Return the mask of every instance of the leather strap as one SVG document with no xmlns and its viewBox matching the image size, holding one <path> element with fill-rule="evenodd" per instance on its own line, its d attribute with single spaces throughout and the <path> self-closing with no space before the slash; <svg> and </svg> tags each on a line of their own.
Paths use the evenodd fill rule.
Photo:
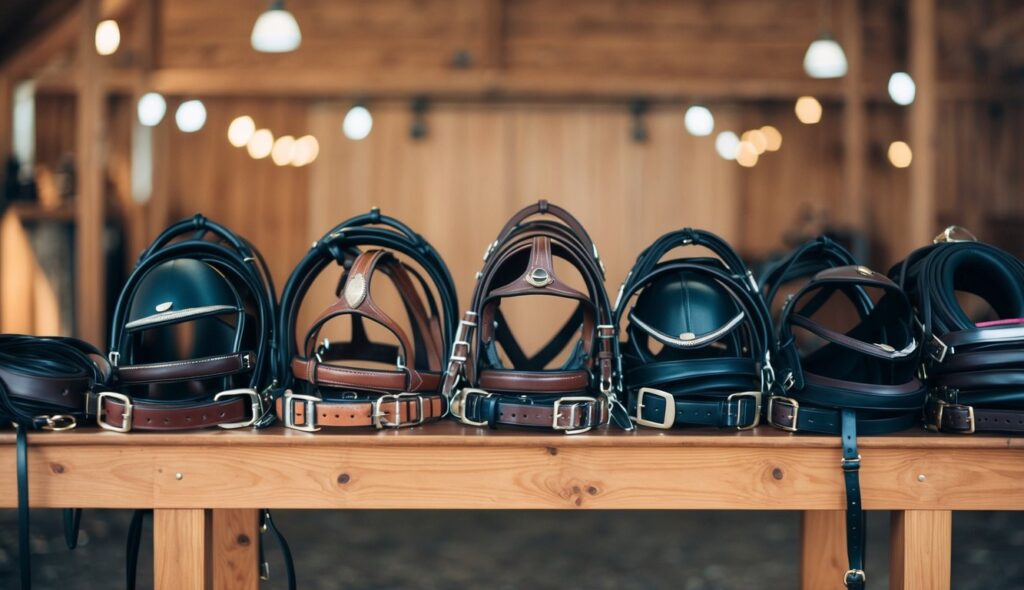
<svg viewBox="0 0 1024 590">
<path fill-rule="evenodd" d="M 215 378 L 237 374 L 249 371 L 256 365 L 255 354 L 249 350 L 236 353 L 184 360 L 121 366 L 118 370 L 120 381 L 126 386 L 154 383 L 164 383 Z"/>
<path fill-rule="evenodd" d="M 609 419 L 609 404 L 604 398 L 587 398 L 567 396 L 556 402 L 552 400 L 534 401 L 485 393 L 472 393 L 478 390 L 471 390 L 470 394 L 463 391 L 462 412 L 466 421 L 493 428 L 500 425 L 541 428 L 571 433 L 588 430 L 607 423 Z"/>
<path fill-rule="evenodd" d="M 844 582 L 847 587 L 856 590 L 863 590 L 865 585 L 864 560 L 864 551 L 866 540 L 865 514 L 862 507 L 859 473 L 861 461 L 857 443 L 857 416 L 854 410 L 843 408 L 841 422 L 843 457 L 841 464 L 844 476 L 846 500 L 847 546 L 849 568 L 844 577 Z"/>
<path fill-rule="evenodd" d="M 440 419 L 444 415 L 446 408 L 445 398 L 439 394 L 431 394 L 392 396 L 374 399 L 326 400 L 286 395 L 276 401 L 276 412 L 283 417 L 288 425 L 307 430 L 324 427 L 356 428 L 361 427 L 394 428 L 419 424 Z"/>
<path fill-rule="evenodd" d="M 121 400 L 111 397 L 103 397 L 98 420 L 105 424 L 130 430 L 149 431 L 166 431 L 189 430 L 228 424 L 245 422 L 251 419 L 251 400 L 244 396 L 233 396 L 219 401 L 207 401 L 186 405 L 135 400 L 134 398 L 128 406 Z"/>
<path fill-rule="evenodd" d="M 948 403 L 940 399 L 932 398 L 925 409 L 925 425 L 931 429 L 960 434 L 971 434 L 978 432 L 1024 433 L 1024 410 L 997 408 L 987 408 L 963 404 Z"/>
</svg>

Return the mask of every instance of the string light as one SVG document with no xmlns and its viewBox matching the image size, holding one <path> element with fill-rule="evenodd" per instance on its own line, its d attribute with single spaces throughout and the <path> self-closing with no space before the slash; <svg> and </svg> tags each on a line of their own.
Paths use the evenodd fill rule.
<svg viewBox="0 0 1024 590">
<path fill-rule="evenodd" d="M 118 23 L 113 20 L 103 20 L 97 24 L 95 31 L 95 47 L 98 54 L 102 56 L 106 56 L 111 55 L 116 52 L 120 45 L 121 37 Z"/>
<path fill-rule="evenodd" d="M 913 103 L 916 95 L 916 85 L 911 76 L 905 72 L 894 72 L 891 76 L 888 82 L 888 92 L 892 100 L 897 104 L 902 106 L 906 106 Z"/>
<path fill-rule="evenodd" d="M 306 135 L 296 140 L 294 145 L 291 164 L 296 167 L 306 166 L 316 160 L 319 152 L 319 144 L 315 137 L 311 135 Z"/>
<path fill-rule="evenodd" d="M 740 140 L 734 132 L 730 131 L 723 131 L 717 135 L 715 142 L 715 148 L 720 157 L 727 160 L 734 160 L 737 154 L 737 150 Z"/>
<path fill-rule="evenodd" d="M 276 139 L 273 145 L 271 156 L 273 162 L 279 166 L 285 166 L 291 164 L 294 152 L 295 138 L 290 135 L 285 135 Z"/>
<path fill-rule="evenodd" d="M 816 124 L 821 120 L 822 112 L 822 107 L 820 103 L 816 98 L 809 96 L 802 96 L 797 99 L 795 106 L 795 113 L 800 122 L 807 124 Z"/>
<path fill-rule="evenodd" d="M 204 104 L 199 100 L 189 100 L 180 104 L 175 114 L 175 120 L 178 127 L 182 132 L 190 133 L 198 131 L 204 126 L 207 117 L 207 113 Z"/>
<path fill-rule="evenodd" d="M 744 132 L 741 138 L 742 141 L 750 143 L 754 148 L 758 156 L 766 151 L 767 143 L 767 139 L 764 134 L 760 129 L 754 129 Z"/>
<path fill-rule="evenodd" d="M 361 105 L 354 105 L 349 109 L 344 118 L 342 128 L 344 134 L 348 139 L 356 141 L 364 139 L 370 134 L 373 124 L 373 119 L 371 114 L 367 108 Z"/>
<path fill-rule="evenodd" d="M 771 152 L 777 151 L 781 148 L 782 142 L 782 136 L 778 129 L 770 125 L 766 125 L 760 128 L 761 133 L 764 135 L 766 141 L 765 150 Z"/>
<path fill-rule="evenodd" d="M 145 126 L 150 127 L 158 125 L 162 120 L 166 113 L 166 101 L 159 93 L 153 92 L 149 92 L 140 97 L 137 106 L 137 115 L 140 123 Z"/>
<path fill-rule="evenodd" d="M 684 117 L 684 123 L 685 127 L 690 134 L 696 136 L 701 137 L 710 135 L 714 129 L 714 118 L 711 112 L 708 108 L 701 105 L 693 105 L 688 108 Z"/>
<path fill-rule="evenodd" d="M 910 166 L 913 158 L 912 150 L 906 142 L 900 141 L 894 141 L 889 146 L 887 154 L 889 160 L 894 167 L 899 168 L 906 168 Z"/>
<path fill-rule="evenodd" d="M 256 130 L 254 120 L 249 116 L 239 116 L 230 123 L 227 134 L 229 142 L 236 147 L 245 147 L 252 137 Z"/>
<path fill-rule="evenodd" d="M 759 157 L 757 149 L 753 143 L 749 141 L 740 141 L 737 147 L 735 159 L 737 163 L 744 167 L 752 167 L 756 165 Z"/>
<path fill-rule="evenodd" d="M 274 139 L 270 130 L 266 129 L 259 129 L 253 133 L 247 144 L 247 151 L 250 156 L 255 159 L 262 159 L 267 157 L 271 154 L 274 143 Z"/>
</svg>

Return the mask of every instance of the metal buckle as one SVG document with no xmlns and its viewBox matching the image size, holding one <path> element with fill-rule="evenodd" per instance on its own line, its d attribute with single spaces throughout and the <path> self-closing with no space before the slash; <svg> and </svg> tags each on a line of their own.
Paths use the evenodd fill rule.
<svg viewBox="0 0 1024 590">
<path fill-rule="evenodd" d="M 851 577 L 855 578 L 859 578 L 859 580 L 862 583 L 866 582 L 866 576 L 864 570 L 856 569 L 851 569 L 846 571 L 844 575 L 844 586 L 848 586 L 852 583 L 857 580 L 851 580 Z"/>
<path fill-rule="evenodd" d="M 249 427 L 253 426 L 263 415 L 264 411 L 263 401 L 261 396 L 256 390 L 249 388 L 241 388 L 228 390 L 218 393 L 214 397 L 214 401 L 219 401 L 224 398 L 247 396 L 251 398 L 251 417 L 248 421 L 219 424 L 220 427 L 226 429 L 233 429 Z"/>
<path fill-rule="evenodd" d="M 674 425 L 675 417 L 675 412 L 674 397 L 668 393 L 654 388 L 644 387 L 639 390 L 637 396 L 636 413 L 634 420 L 639 424 L 645 426 L 662 429 L 670 429 Z M 643 401 L 645 395 L 650 395 L 664 399 L 665 404 L 665 415 L 663 421 L 659 422 L 643 419 L 642 412 L 644 406 Z"/>
<path fill-rule="evenodd" d="M 933 361 L 941 364 L 945 359 L 947 355 L 953 352 L 952 347 L 949 346 L 937 336 L 933 334 L 932 336 L 934 343 L 929 349 L 928 352 Z"/>
<path fill-rule="evenodd" d="M 843 457 L 841 460 L 841 468 L 845 471 L 851 471 L 860 469 L 861 463 L 861 456 L 859 453 L 856 458 L 850 459 Z"/>
<path fill-rule="evenodd" d="M 783 396 L 773 396 L 769 398 L 767 413 L 767 420 L 769 424 L 788 432 L 798 432 L 799 402 L 795 399 Z M 773 418 L 773 406 L 777 403 L 793 408 L 792 422 L 792 426 L 787 426 L 776 423 Z"/>
<path fill-rule="evenodd" d="M 322 401 L 320 398 L 310 395 L 300 394 L 294 394 L 291 390 L 287 390 L 282 399 L 282 418 L 286 427 L 305 432 L 315 432 L 321 430 L 316 425 L 315 403 Z M 303 402 L 304 406 L 305 423 L 301 425 L 295 424 L 295 407 L 294 405 L 297 400 Z"/>
<path fill-rule="evenodd" d="M 589 415 L 585 426 L 573 429 L 571 425 L 575 423 L 576 416 L 579 406 L 574 404 L 581 403 L 588 403 L 595 404 L 599 401 L 591 397 L 576 396 L 569 396 L 556 399 L 553 406 L 552 423 L 552 429 L 569 435 L 583 433 L 589 431 L 593 425 Z M 560 426 L 559 411 L 562 405 L 567 403 L 572 403 L 569 418 L 570 426 Z"/>
<path fill-rule="evenodd" d="M 783 381 L 782 386 L 783 390 L 787 391 L 792 388 L 795 384 L 795 377 L 793 372 L 789 372 Z"/>
<path fill-rule="evenodd" d="M 476 421 L 466 418 L 466 401 L 470 395 L 479 395 L 486 399 L 492 397 L 494 394 L 485 390 L 477 388 L 464 388 L 455 395 L 451 403 L 451 412 L 464 424 L 472 426 L 481 427 L 488 426 L 488 420 Z M 461 414 L 455 409 L 461 407 Z"/>
<path fill-rule="evenodd" d="M 73 429 L 77 426 L 77 421 L 74 416 L 57 414 L 48 416 L 44 415 L 36 416 L 37 419 L 41 419 L 45 421 L 45 425 L 39 427 L 43 430 L 52 431 L 65 431 Z"/>
<path fill-rule="evenodd" d="M 739 392 L 731 394 L 725 400 L 729 402 L 735 399 L 740 399 L 737 403 L 737 430 L 749 430 L 756 427 L 760 424 L 761 406 L 762 408 L 761 395 L 760 391 L 749 391 L 745 392 Z M 742 402 L 744 397 L 749 397 L 753 399 L 755 404 L 755 413 L 754 418 L 751 424 L 746 426 L 740 425 L 739 422 L 742 406 Z"/>
<path fill-rule="evenodd" d="M 126 395 L 117 392 L 107 391 L 97 393 L 97 414 L 96 419 L 99 426 L 104 429 L 116 432 L 126 433 L 131 431 L 132 426 L 133 406 L 130 398 Z M 103 416 L 103 400 L 108 397 L 120 401 L 124 406 L 121 426 L 115 426 L 104 421 Z"/>
<path fill-rule="evenodd" d="M 377 398 L 373 403 L 373 412 L 372 416 L 374 425 L 377 429 L 382 429 L 385 427 L 398 429 L 399 428 L 420 425 L 425 421 L 423 396 L 418 394 L 407 392 L 395 394 L 384 394 Z M 414 399 L 417 401 L 418 407 L 417 421 L 402 422 L 400 415 L 402 399 Z M 384 418 L 384 414 L 381 410 L 381 406 L 387 400 L 394 400 L 396 422 L 387 422 Z"/>
<path fill-rule="evenodd" d="M 968 435 L 966 434 L 974 434 L 976 430 L 975 412 L 973 406 L 962 404 L 950 404 L 946 403 L 943 405 L 953 408 L 966 408 L 968 412 L 968 421 L 970 426 L 969 430 L 952 430 L 953 433 Z"/>
<path fill-rule="evenodd" d="M 945 406 L 949 405 L 944 399 L 934 399 L 933 403 L 938 407 L 936 417 L 933 423 L 925 423 L 924 426 L 926 430 L 937 432 L 941 432 L 942 428 L 942 422 Z"/>
</svg>

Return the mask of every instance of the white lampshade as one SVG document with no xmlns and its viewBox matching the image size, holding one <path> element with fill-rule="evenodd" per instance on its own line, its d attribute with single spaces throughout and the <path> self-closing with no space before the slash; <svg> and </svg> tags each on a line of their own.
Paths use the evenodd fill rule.
<svg viewBox="0 0 1024 590">
<path fill-rule="evenodd" d="M 266 11 L 261 14 L 256 21 L 251 34 L 251 46 L 257 51 L 269 53 L 281 53 L 293 51 L 298 48 L 301 42 L 301 33 L 298 23 L 292 14 L 283 8 L 283 1 L 275 0 Z"/>
<path fill-rule="evenodd" d="M 912 104 L 916 95 L 916 85 L 911 76 L 905 72 L 894 72 L 891 76 L 888 83 L 888 91 L 891 98 L 897 105 L 906 106 Z"/>
<path fill-rule="evenodd" d="M 805 55 L 803 64 L 805 72 L 813 78 L 838 78 L 846 75 L 848 68 L 847 59 L 841 46 L 828 33 L 823 33 L 814 41 L 810 45 Z"/>
<path fill-rule="evenodd" d="M 710 135 L 714 129 L 714 117 L 709 109 L 700 105 L 693 105 L 688 108 L 684 117 L 684 123 L 687 130 L 692 135 L 701 137 Z"/>
<path fill-rule="evenodd" d="M 166 112 L 166 101 L 159 93 L 153 92 L 149 92 L 140 97 L 137 107 L 137 113 L 139 121 L 143 126 L 152 127 L 158 125 L 162 120 Z"/>
<path fill-rule="evenodd" d="M 344 118 L 342 128 L 344 134 L 348 139 L 358 141 L 364 139 L 370 134 L 373 124 L 373 119 L 371 113 L 366 107 L 359 105 L 354 105 L 347 113 Z"/>
<path fill-rule="evenodd" d="M 197 100 L 189 100 L 182 103 L 175 112 L 175 120 L 178 127 L 182 132 L 190 133 L 198 131 L 203 127 L 206 121 L 207 115 L 205 107 L 201 101 Z"/>
<path fill-rule="evenodd" d="M 740 142 L 739 138 L 733 131 L 725 131 L 718 134 L 715 141 L 715 148 L 720 157 L 727 160 L 735 160 Z"/>
</svg>

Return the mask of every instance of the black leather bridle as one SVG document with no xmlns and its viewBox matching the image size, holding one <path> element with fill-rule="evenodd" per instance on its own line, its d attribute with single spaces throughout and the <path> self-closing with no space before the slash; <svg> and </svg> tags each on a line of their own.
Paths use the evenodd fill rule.
<svg viewBox="0 0 1024 590">
<path fill-rule="evenodd" d="M 640 254 L 618 293 L 614 318 L 615 326 L 628 318 L 627 339 L 621 346 L 622 368 L 631 419 L 642 425 L 666 429 L 678 424 L 704 425 L 751 429 L 760 423 L 762 394 L 767 395 L 773 383 L 770 346 L 772 336 L 771 319 L 760 292 L 747 266 L 725 241 L 709 232 L 689 228 L 663 235 Z M 671 250 L 683 246 L 705 246 L 719 258 L 691 257 L 662 260 Z M 725 320 L 721 315 L 728 314 L 728 321 L 698 334 L 690 330 L 691 324 Z M 658 355 L 651 352 L 648 343 L 652 339 L 663 345 Z M 669 333 L 667 326 L 677 327 L 687 325 L 685 333 Z M 656 293 L 654 301 L 645 301 L 644 292 Z M 662 297 L 662 292 L 671 297 L 671 305 Z M 710 300 L 698 301 L 697 292 Z"/>
<path fill-rule="evenodd" d="M 931 389 L 925 415 L 926 428 L 964 434 L 979 432 L 1024 432 L 1024 262 L 993 245 L 977 241 L 968 232 L 954 226 L 946 230 L 933 244 L 917 250 L 890 270 L 890 276 L 907 291 L 916 309 L 925 349 L 923 372 Z M 957 300 L 957 292 L 971 293 L 981 298 L 995 313 L 997 319 L 975 323 Z"/>
<path fill-rule="evenodd" d="M 72 429 L 95 415 L 94 389 L 105 386 L 108 375 L 101 351 L 86 343 L 72 338 L 0 334 L 0 421 L 11 423 L 16 429 L 19 564 L 21 575 L 21 589 L 26 590 L 31 587 L 31 550 L 29 538 L 28 442 L 27 431 L 62 431 Z M 76 547 L 81 510 L 67 508 L 64 512 L 65 540 L 69 549 Z"/>
<path fill-rule="evenodd" d="M 768 403 L 767 422 L 786 431 L 840 434 L 847 507 L 847 548 L 849 567 L 842 580 L 850 588 L 863 589 L 866 578 L 864 571 L 865 517 L 861 501 L 859 474 L 861 460 L 857 445 L 857 435 L 889 433 L 904 430 L 918 423 L 926 392 L 915 375 L 919 358 L 910 302 L 900 287 L 885 276 L 859 265 L 847 251 L 825 236 L 806 243 L 766 272 L 761 281 L 769 306 L 783 285 L 800 279 L 807 282 L 785 302 L 777 323 L 776 360 L 780 388 Z M 836 294 L 845 297 L 856 309 L 857 321 L 853 328 L 845 331 L 831 328 L 813 318 Z M 807 332 L 826 343 L 821 348 L 806 354 L 799 349 L 793 328 Z M 882 293 L 875 301 L 868 290 Z"/>
</svg>

